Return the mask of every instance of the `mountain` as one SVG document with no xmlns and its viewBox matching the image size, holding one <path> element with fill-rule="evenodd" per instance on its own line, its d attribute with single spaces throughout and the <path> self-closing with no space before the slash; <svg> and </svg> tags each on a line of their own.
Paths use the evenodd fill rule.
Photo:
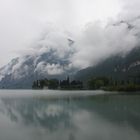
<svg viewBox="0 0 140 140">
<path fill-rule="evenodd" d="M 72 47 L 73 41 L 67 38 L 67 42 L 70 49 L 65 54 L 63 57 L 57 54 L 57 50 L 53 49 L 48 49 L 44 51 L 44 47 L 40 46 L 37 50 L 38 53 L 35 56 L 35 52 L 31 54 L 25 55 L 21 57 L 13 59 L 9 64 L 0 69 L 0 88 L 15 89 L 19 88 L 28 89 L 32 87 L 32 85 L 33 81 L 38 79 L 45 78 L 53 78 L 64 79 L 67 75 L 71 74 L 72 75 L 78 70 L 71 67 L 69 66 L 71 65 L 70 58 L 72 54 L 73 56 L 74 51 Z M 104 76 L 115 79 L 116 80 L 127 80 L 131 78 L 132 77 L 140 77 L 140 47 L 135 48 L 125 55 L 120 55 L 120 54 L 112 56 L 101 62 L 95 66 L 86 68 L 81 70 L 76 73 L 74 77 L 75 79 L 85 81 L 92 77 L 97 77 Z"/>
<path fill-rule="evenodd" d="M 64 34 L 59 34 L 54 36 L 50 35 L 46 35 L 35 43 L 35 46 L 31 47 L 29 51 L 25 52 L 22 56 L 14 59 L 8 64 L 0 69 L 0 88 L 13 89 L 28 89 L 32 87 L 32 85 L 33 81 L 38 79 L 45 78 L 57 78 L 61 79 L 72 73 L 76 70 L 75 69 L 71 67 L 70 57 L 74 54 L 74 50 L 73 46 L 74 42 L 70 37 Z"/>
<path fill-rule="evenodd" d="M 139 43 L 140 32 L 134 22 L 138 22 L 140 19 L 138 18 L 133 21 L 120 21 L 112 25 L 108 25 L 109 29 L 106 27 L 107 34 L 104 34 L 101 40 L 97 38 L 91 34 L 88 36 L 88 32 L 84 33 L 84 36 L 76 37 L 74 40 L 72 34 L 53 29 L 48 30 L 43 33 L 41 37 L 37 40 L 19 57 L 14 59 L 9 63 L 0 69 L 0 88 L 13 89 L 22 89 L 31 88 L 33 81 L 44 78 L 52 79 L 51 78 L 63 79 L 69 75 L 73 78 L 84 81 L 92 77 L 105 76 L 118 80 L 126 80 L 132 77 L 139 77 L 140 73 L 140 47 L 136 47 L 133 49 L 131 49 Z M 97 60 L 103 60 L 96 65 L 83 69 L 82 68 L 98 62 Z M 112 28 L 115 29 L 113 35 L 113 39 L 110 35 Z M 123 30 L 120 28 L 120 24 L 123 28 L 125 33 L 117 33 Z M 119 39 L 124 38 L 122 41 L 118 42 L 118 36 L 119 34 Z M 101 29 L 101 34 L 105 31 Z M 127 54 L 123 55 L 125 51 Z M 90 36 L 92 36 L 88 39 L 86 39 Z M 100 44 L 97 42 L 103 42 Z M 111 47 L 105 47 L 107 46 L 113 46 Z M 118 32 L 118 27 L 120 29 Z M 109 31 L 109 36 L 107 35 Z M 122 51 L 122 54 L 119 53 Z M 108 41 L 108 39 L 112 42 Z M 99 36 L 100 39 L 100 33 Z"/>
<path fill-rule="evenodd" d="M 63 56 L 58 56 L 59 53 L 57 49 L 52 49 L 52 46 L 49 50 L 48 46 L 41 46 L 34 49 L 38 52 L 36 52 L 30 53 L 32 54 L 27 54 L 21 57 L 13 59 L 9 64 L 0 69 L 0 88 L 15 89 L 19 88 L 22 89 L 28 89 L 32 87 L 32 85 L 33 81 L 38 79 L 45 78 L 54 78 L 63 79 L 68 75 L 72 75 L 78 70 L 70 66 L 72 65 L 71 64 L 70 59 L 74 53 L 73 44 L 75 42 L 70 39 L 67 39 L 67 41 L 69 49 L 65 51 Z M 92 77 L 97 77 L 104 76 L 115 79 L 116 80 L 127 80 L 133 77 L 140 77 L 140 47 L 136 47 L 128 53 L 124 55 L 118 54 L 110 57 L 99 63 L 95 66 L 86 68 L 81 70 L 76 73 L 74 77 L 75 79 L 85 81 Z"/>
<path fill-rule="evenodd" d="M 99 77 L 104 76 L 115 79 L 116 80 L 127 80 L 131 78 L 137 77 L 138 79 L 140 76 L 140 47 L 136 47 L 128 53 L 124 55 L 120 55 L 120 54 L 112 56 L 101 62 L 95 66 L 91 67 L 89 67 L 85 69 L 78 71 L 76 75 L 75 74 L 75 79 L 83 80 L 83 81 L 87 80 L 92 77 Z"/>
</svg>

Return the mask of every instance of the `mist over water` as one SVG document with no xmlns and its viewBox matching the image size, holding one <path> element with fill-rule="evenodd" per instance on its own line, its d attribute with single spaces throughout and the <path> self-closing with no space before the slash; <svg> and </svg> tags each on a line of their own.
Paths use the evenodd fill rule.
<svg viewBox="0 0 140 140">
<path fill-rule="evenodd" d="M 120 95 L 112 94 L 105 95 L 100 91 L 91 92 L 86 91 L 82 91 L 82 93 L 73 91 L 61 91 L 50 91 L 46 97 L 47 91 L 39 91 L 27 90 L 19 91 L 21 90 L 13 91 L 8 90 L 3 92 L 1 89 L 0 94 L 0 140 L 37 140 L 39 139 L 44 140 L 86 140 L 113 140 L 140 140 L 140 112 L 139 108 L 140 96 L 136 95 L 135 96 L 129 95 Z M 54 98 L 49 98 L 52 92 Z M 57 94 L 61 95 L 61 98 L 58 98 Z M 74 94 L 77 94 L 77 96 L 70 96 Z M 17 92 L 21 95 L 16 96 Z M 82 96 L 82 94 L 86 94 L 86 96 Z M 93 96 L 89 96 L 90 93 Z M 62 95 L 66 94 L 66 96 Z M 96 95 L 100 94 L 102 95 Z"/>
</svg>

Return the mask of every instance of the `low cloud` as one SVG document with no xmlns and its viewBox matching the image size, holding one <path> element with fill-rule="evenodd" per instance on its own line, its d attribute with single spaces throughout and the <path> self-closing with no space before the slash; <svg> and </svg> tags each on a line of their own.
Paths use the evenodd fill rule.
<svg viewBox="0 0 140 140">
<path fill-rule="evenodd" d="M 19 58 L 14 62 L 10 63 L 5 67 L 1 71 L 1 79 L 4 75 L 11 74 L 14 79 L 22 78 L 34 72 L 45 76 L 50 75 L 57 75 L 67 73 L 75 72 L 79 70 L 90 66 L 94 66 L 105 59 L 113 55 L 118 54 L 124 56 L 135 47 L 139 46 L 140 40 L 139 41 L 140 33 L 140 17 L 136 17 L 128 20 L 121 20 L 115 21 L 111 20 L 104 26 L 100 21 L 92 23 L 87 24 L 84 29 L 79 33 L 75 34 L 74 36 L 68 32 L 52 27 L 48 27 L 41 35 L 37 40 L 33 42 L 29 48 L 23 52 Z"/>
<path fill-rule="evenodd" d="M 64 71 L 63 67 L 59 64 L 49 64 L 48 62 L 48 64 L 45 62 L 40 62 L 37 66 L 35 70 L 36 71 L 39 73 L 41 72 L 43 74 L 47 73 L 49 75 L 59 75 L 63 73 L 64 73 Z"/>
<path fill-rule="evenodd" d="M 13 60 L 7 65 L 1 69 L 0 76 L 1 80 L 5 75 L 11 75 L 12 80 L 13 79 L 20 79 L 33 74 L 38 75 L 45 76 L 50 75 L 60 75 L 66 73 L 72 72 L 73 68 L 72 66 L 72 62 L 70 60 L 75 52 L 75 49 L 73 45 L 74 42 L 72 38 L 69 34 L 64 32 L 57 29 L 53 29 L 49 28 L 49 30 L 46 30 L 44 34 L 43 32 L 40 37 L 34 42 L 29 46 L 30 47 L 22 52 L 21 51 L 21 56 L 19 58 L 15 59 L 15 63 Z"/>
<path fill-rule="evenodd" d="M 83 68 L 90 66 L 96 65 L 99 62 L 112 55 L 119 54 L 124 55 L 126 54 L 135 47 L 139 44 L 140 29 L 139 25 L 140 19 L 138 18 L 131 22 L 123 21 L 114 22 L 112 21 L 106 25 L 104 28 L 100 22 L 91 23 L 87 25 L 84 31 L 83 31 L 75 44 L 77 51 L 72 58 L 73 65 L 76 66 Z"/>
</svg>

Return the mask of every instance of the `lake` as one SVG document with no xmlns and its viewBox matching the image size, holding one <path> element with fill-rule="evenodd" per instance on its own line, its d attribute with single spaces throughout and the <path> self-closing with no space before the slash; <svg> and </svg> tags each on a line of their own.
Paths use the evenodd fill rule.
<svg viewBox="0 0 140 140">
<path fill-rule="evenodd" d="M 107 92 L 101 91 L 68 91 L 34 90 L 0 90 L 0 140 L 140 140 L 140 95 L 120 95 L 116 93 Z"/>
</svg>

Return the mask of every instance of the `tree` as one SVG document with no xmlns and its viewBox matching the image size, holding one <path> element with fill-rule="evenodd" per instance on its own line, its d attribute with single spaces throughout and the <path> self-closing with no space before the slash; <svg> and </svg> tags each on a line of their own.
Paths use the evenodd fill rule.
<svg viewBox="0 0 140 140">
<path fill-rule="evenodd" d="M 106 77 L 94 77 L 88 80 L 88 85 L 89 89 L 100 89 L 102 87 L 110 85 L 109 84 L 109 79 Z"/>
<path fill-rule="evenodd" d="M 57 89 L 59 85 L 59 81 L 56 79 L 51 79 L 50 81 L 49 79 L 49 84 L 48 85 L 49 89 Z"/>
</svg>

